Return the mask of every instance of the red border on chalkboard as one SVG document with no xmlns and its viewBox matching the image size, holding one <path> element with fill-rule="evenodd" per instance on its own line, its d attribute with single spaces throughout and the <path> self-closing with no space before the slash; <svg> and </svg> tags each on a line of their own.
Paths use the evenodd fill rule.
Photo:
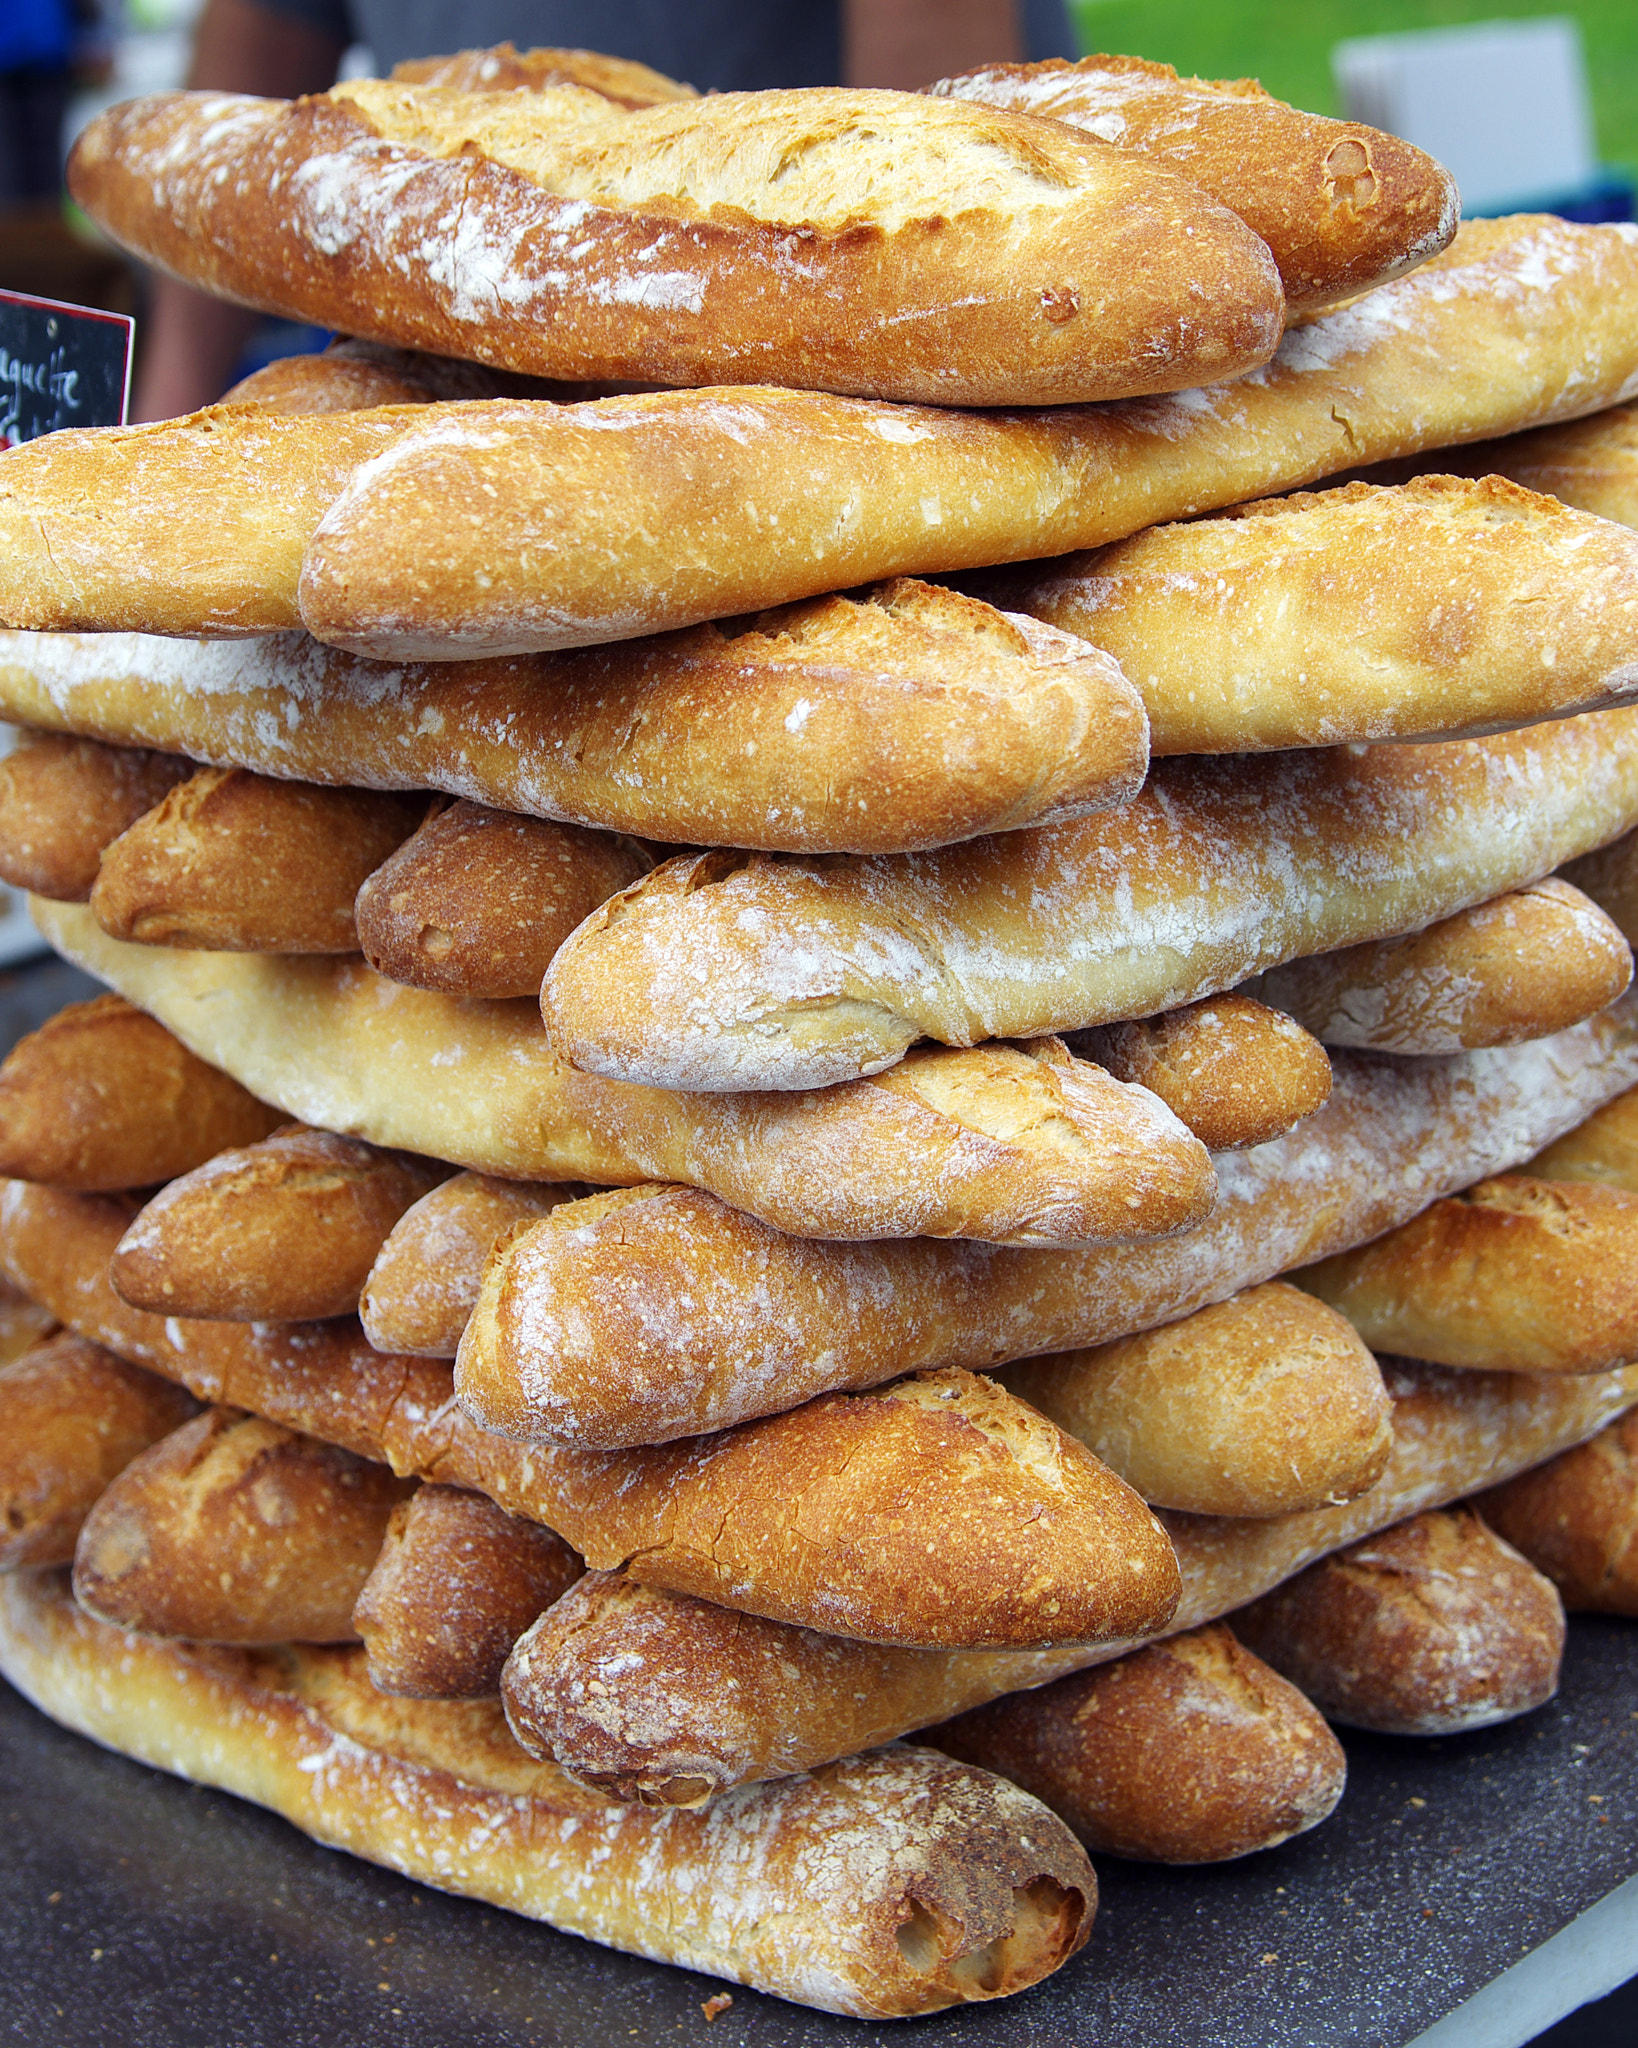
<svg viewBox="0 0 1638 2048">
<path fill-rule="evenodd" d="M 95 320 L 124 326 L 127 336 L 124 388 L 121 409 L 121 424 L 128 423 L 134 349 L 134 317 L 98 308 L 91 308 L 0 287 L 0 301 L 64 312 L 79 318 Z"/>
</svg>

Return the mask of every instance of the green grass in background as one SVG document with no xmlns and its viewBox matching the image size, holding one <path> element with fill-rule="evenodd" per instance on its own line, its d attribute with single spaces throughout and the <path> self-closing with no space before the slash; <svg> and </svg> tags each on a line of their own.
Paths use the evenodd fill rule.
<svg viewBox="0 0 1638 2048">
<path fill-rule="evenodd" d="M 1340 114 L 1328 59 L 1332 44 L 1346 38 L 1489 20 L 1567 14 L 1580 22 L 1595 116 L 1598 151 L 1603 162 L 1638 165 L 1638 0 L 1586 0 L 1586 4 L 1558 7 L 1531 0 L 1262 0 L 1254 7 L 1213 0 L 1068 0 L 1071 16 L 1087 51 L 1140 55 L 1174 65 L 1180 72 L 1205 77 L 1256 76 L 1271 93 L 1300 107 L 1323 113 Z"/>
</svg>

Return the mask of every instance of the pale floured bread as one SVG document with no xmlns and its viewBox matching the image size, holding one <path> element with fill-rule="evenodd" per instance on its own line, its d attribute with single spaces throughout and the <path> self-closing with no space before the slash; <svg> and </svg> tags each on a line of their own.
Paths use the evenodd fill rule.
<svg viewBox="0 0 1638 2048">
<path fill-rule="evenodd" d="M 1268 360 L 1280 338 L 1285 302 L 1269 251 L 1234 215 L 1162 165 L 1114 153 L 1058 124 L 973 105 L 844 88 L 710 95 L 630 110 L 575 85 L 479 93 L 357 79 L 295 103 L 200 92 L 155 94 L 102 113 L 76 141 L 68 177 L 77 200 L 126 249 L 214 295 L 354 334 L 552 378 L 635 379 L 682 385 L 776 384 L 944 405 L 1038 405 L 1167 391 L 1238 374 Z"/>
<path fill-rule="evenodd" d="M 1385 281 L 1437 253 L 1457 230 L 1458 198 L 1454 179 L 1437 161 L 1401 139 L 1365 125 L 1318 117 L 1274 99 L 1254 81 L 1183 78 L 1172 67 L 1135 57 L 1100 55 L 1069 61 L 990 65 L 935 85 L 930 92 L 1029 112 L 1069 123 L 1109 146 L 1164 161 L 1241 216 L 1268 245 L 1280 269 L 1289 313 L 1306 313 Z"/>
<path fill-rule="evenodd" d="M 810 1768 L 817 1759 L 850 1752 L 1122 1653 L 1114 1647 L 1008 1656 L 901 1653 L 733 1615 L 705 1602 L 665 1598 L 624 1578 L 590 1574 L 519 1641 L 503 1682 L 512 1725 L 525 1745 L 621 1796 L 697 1801 L 726 1786 Z M 1389 1379 L 1395 1399 L 1395 1447 L 1383 1479 L 1353 1503 L 1265 1521 L 1170 1516 L 1186 1587 L 1171 1627 L 1177 1632 L 1226 1615 L 1319 1558 L 1376 1530 L 1538 1462 L 1592 1435 L 1638 1400 L 1638 1367 L 1595 1378 L 1449 1374 L 1395 1369 Z"/>
<path fill-rule="evenodd" d="M 1113 546 L 980 586 L 995 601 L 1046 620 L 1112 653 L 1144 697 L 1157 756 L 1478 734 L 1628 701 L 1638 692 L 1638 535 L 1504 480 L 1426 476 L 1396 488 L 1356 482 L 1334 490 L 1261 501 L 1220 517 L 1155 528 Z"/>
<path fill-rule="evenodd" d="M 1216 1187 L 1208 1153 L 1157 1098 L 1072 1059 L 1058 1041 L 926 1052 L 850 1089 L 723 1101 L 627 1087 L 578 1074 L 553 1055 L 533 1003 L 479 1003 L 401 987 L 352 962 L 172 951 L 111 941 L 78 906 L 38 904 L 37 918 L 60 951 L 128 992 L 188 1044 L 247 1080 L 303 1121 L 502 1176 L 619 1184 L 654 1178 L 696 1180 L 782 1229 L 830 1237 L 977 1235 L 1033 1243 L 1165 1235 L 1206 1213 Z"/>
<path fill-rule="evenodd" d="M 1135 801 L 1110 816 L 1004 835 L 929 854 L 817 862 L 718 852 L 678 856 L 603 905 L 561 949 L 541 990 L 548 1029 L 561 1056 L 589 1072 L 676 1089 L 725 1090 L 817 1087 L 888 1067 L 923 1036 L 957 1045 L 1144 1017 L 1209 994 L 1290 959 L 1408 932 L 1525 883 L 1626 830 L 1638 816 L 1638 709 L 1598 713 L 1482 740 L 1161 763 Z"/>
<path fill-rule="evenodd" d="M 1562 876 L 1554 875 L 1439 921 L 1417 933 L 1293 960 L 1258 977 L 1243 991 L 1291 1013 L 1323 1042 L 1404 1054 L 1435 1054 L 1516 1042 L 1564 1029 L 1615 1000 L 1631 981 L 1631 946 L 1616 921 Z"/>
<path fill-rule="evenodd" d="M 1570 1612 L 1603 1612 L 1638 1617 L 1638 1412 L 1630 1411 L 1582 1445 L 1474 1497 L 1472 1504 L 1493 1527 L 1554 1582 Z"/>
<path fill-rule="evenodd" d="M 509 40 L 495 46 L 463 50 L 453 55 L 403 60 L 392 69 L 392 80 L 423 86 L 446 87 L 466 92 L 534 89 L 567 84 L 590 90 L 615 103 L 630 108 L 696 97 L 694 89 L 638 62 L 581 49 L 540 47 L 518 51 Z"/>
<path fill-rule="evenodd" d="M 122 1635 L 76 1611 L 59 1579 L 17 1574 L 0 1585 L 0 1669 L 53 1719 L 124 1754 L 267 1805 L 321 1840 L 445 1889 L 471 1895 L 619 1948 L 701 1970 L 829 2010 L 882 2019 L 1005 1994 L 1046 1976 L 1085 1941 L 1097 1887 L 1083 1853 L 1061 1823 L 1012 1785 L 920 1750 L 896 1750 L 742 1797 L 698 1819 L 614 1807 L 518 1750 L 494 1705 L 391 1701 L 369 1686 L 362 1651 L 309 1648 L 259 1653 L 190 1647 Z"/>
<path fill-rule="evenodd" d="M 0 762 L 0 881 L 58 900 L 87 901 L 95 882 L 103 849 L 193 771 L 192 764 L 172 754 L 115 746 L 50 733 L 25 731 Z"/>
</svg>

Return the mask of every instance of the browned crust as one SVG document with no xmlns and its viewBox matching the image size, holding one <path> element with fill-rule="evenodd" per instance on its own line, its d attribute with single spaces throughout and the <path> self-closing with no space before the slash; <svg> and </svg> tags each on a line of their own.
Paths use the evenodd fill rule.
<svg viewBox="0 0 1638 2048">
<path fill-rule="evenodd" d="M 577 85 L 629 108 L 695 97 L 694 89 L 635 61 L 573 48 L 535 47 L 520 51 L 508 40 L 493 47 L 463 50 L 454 55 L 400 61 L 389 75 L 394 81 L 468 91 L 536 90 L 562 84 Z"/>
<path fill-rule="evenodd" d="M 1567 1609 L 1638 1617 L 1638 1410 L 1615 1421 L 1588 1442 L 1473 1498 L 1472 1504 L 1494 1528 L 1557 1586 Z"/>
<path fill-rule="evenodd" d="M 1630 527 L 1638 527 L 1638 404 L 1615 405 L 1586 419 L 1522 432 L 1465 448 L 1449 467 L 1471 475 L 1497 474 L 1594 515 Z M 1418 459 L 1415 468 L 1430 468 L 1430 462 Z"/>
<path fill-rule="evenodd" d="M 1614 1097 L 1527 1162 L 1528 1173 L 1541 1180 L 1593 1183 L 1638 1194 L 1638 1089 L 1629 1089 Z"/>
<path fill-rule="evenodd" d="M 251 405 L 280 414 L 311 414 L 437 402 L 482 400 L 504 395 L 564 399 L 593 395 L 578 386 L 557 385 L 491 370 L 480 365 L 368 341 L 345 339 L 334 341 L 322 353 L 281 357 L 244 378 L 222 395 L 222 405 Z"/>
<path fill-rule="evenodd" d="M 1608 845 L 1566 864 L 1559 879 L 1582 891 L 1610 917 L 1630 946 L 1638 942 L 1638 833 L 1626 833 Z"/>
<path fill-rule="evenodd" d="M 174 755 L 26 730 L 0 762 L 0 881 L 55 899 L 82 902 L 89 899 L 104 848 L 163 797 L 170 787 L 193 772 L 191 763 Z"/>
</svg>

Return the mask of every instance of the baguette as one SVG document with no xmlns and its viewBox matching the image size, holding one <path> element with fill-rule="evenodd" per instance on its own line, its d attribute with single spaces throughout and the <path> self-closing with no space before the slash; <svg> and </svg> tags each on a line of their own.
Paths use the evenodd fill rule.
<svg viewBox="0 0 1638 2048">
<path fill-rule="evenodd" d="M 979 584 L 983 595 L 1088 640 L 1113 656 L 1144 696 L 1155 755 L 1224 753 L 1381 740 L 1472 736 L 1629 701 L 1638 693 L 1638 534 L 1501 479 L 1424 476 L 1400 486 L 1351 485 L 1241 506 L 1223 516 L 1155 528 L 1112 546 Z"/>
<path fill-rule="evenodd" d="M 264 1139 L 282 1120 L 280 1113 L 252 1095 L 235 1080 L 187 1050 L 171 1033 L 118 996 L 106 995 L 61 1009 L 15 1046 L 0 1068 L 0 1174 L 88 1189 L 111 1190 L 150 1186 L 191 1170 L 227 1147 Z"/>
<path fill-rule="evenodd" d="M 334 340 L 321 354 L 282 356 L 245 377 L 223 394 L 220 405 L 254 405 L 269 411 L 290 415 L 359 410 L 383 406 L 483 400 L 499 396 L 555 398 L 561 401 L 595 394 L 579 385 L 558 385 L 491 370 L 481 365 L 355 339 Z"/>
<path fill-rule="evenodd" d="M 1290 315 L 1305 315 L 1399 275 L 1443 249 L 1456 231 L 1459 207 L 1455 181 L 1442 165 L 1407 142 L 1366 125 L 1318 117 L 1273 99 L 1255 81 L 1182 78 L 1172 67 L 1129 56 L 1091 55 L 1075 63 L 995 64 L 937 83 L 930 93 L 1033 113 L 1068 123 L 1112 147 L 1165 162 L 1242 217 L 1276 257 Z"/>
<path fill-rule="evenodd" d="M 1383 1734 L 1428 1736 L 1467 1732 L 1534 1710 L 1556 1694 L 1565 1637 L 1564 1611 L 1553 1585 L 1469 1509 L 1454 1507 L 1420 1514 L 1317 1562 L 1233 1615 L 1233 1626 L 1244 1642 L 1307 1695 L 1333 1721 Z"/>
<path fill-rule="evenodd" d="M 104 1489 L 131 1460 L 194 1415 L 197 1403 L 181 1388 L 77 1336 L 61 1332 L 0 1367 L 0 1563 L 0 1572 L 69 1564 L 82 1523 Z"/>
<path fill-rule="evenodd" d="M 859 2018 L 889 2018 L 1006 1994 L 1045 1977 L 1085 1942 L 1097 1891 L 1083 1852 L 1055 1817 L 1006 1782 L 915 1749 L 853 1760 L 795 1783 L 745 1795 L 707 1817 L 659 1816 L 610 1805 L 518 1751 L 493 1705 L 390 1702 L 371 1688 L 358 1650 L 298 1648 L 260 1654 L 130 1638 L 76 1611 L 60 1581 L 45 1574 L 13 1577 L 0 1592 L 0 1671 L 53 1719 L 124 1754 L 270 1807 L 321 1840 L 440 1887 L 486 1900 L 605 1943 Z"/>
<path fill-rule="evenodd" d="M 350 333 L 556 379 L 635 379 L 675 385 L 776 384 L 943 405 L 1032 405 L 1121 398 L 1232 377 L 1268 361 L 1283 331 L 1284 299 L 1269 251 L 1236 216 L 1160 165 L 1115 154 L 1051 121 L 902 94 L 841 89 L 724 94 L 627 109 L 576 86 L 475 93 L 358 79 L 294 103 L 202 92 L 153 94 L 102 113 L 77 139 L 67 176 L 76 199 L 125 249 L 213 295 Z"/>
<path fill-rule="evenodd" d="M 1510 1543 L 1555 1584 L 1568 1611 L 1638 1616 L 1638 1413 L 1630 1411 L 1583 1444 L 1474 1497 L 1471 1504 L 1506 1542 Z"/>
<path fill-rule="evenodd" d="M 379 1249 L 407 1209 L 449 1176 L 447 1167 L 325 1132 L 289 1124 L 254 1146 L 226 1151 L 166 1186 L 135 1218 L 114 1252 L 109 1272 L 114 1289 L 133 1306 L 164 1314 L 253 1322 L 299 1321 L 353 1313 Z"/>
<path fill-rule="evenodd" d="M 452 56 L 403 60 L 392 69 L 392 81 L 424 86 L 447 87 L 466 92 L 532 89 L 569 84 L 587 89 L 616 104 L 632 108 L 697 97 L 693 88 L 635 61 L 586 50 L 545 47 L 519 51 L 507 40 L 494 47 L 464 50 Z"/>
<path fill-rule="evenodd" d="M 1456 467 L 1469 474 L 1506 476 L 1528 489 L 1551 494 L 1565 504 L 1629 527 L 1638 526 L 1638 404 L 1617 405 L 1581 421 L 1526 431 L 1465 449 Z"/>
<path fill-rule="evenodd" d="M 1265 1144 L 1322 1107 L 1331 1092 L 1331 1068 L 1322 1046 L 1292 1018 L 1236 990 L 1152 1017 L 1092 1029 L 1071 1040 L 1071 1051 L 1105 1068 L 1119 1080 L 1143 1086 L 1158 1096 L 1212 1152 Z"/>
<path fill-rule="evenodd" d="M 516 1645 L 502 1683 L 511 1725 L 523 1745 L 619 1797 L 693 1803 L 737 1784 L 812 1768 L 819 1759 L 869 1746 L 1124 1653 L 1131 1645 L 1006 1655 L 893 1651 L 729 1613 L 705 1601 L 673 1599 L 622 1578 L 592 1573 L 570 1590 Z M 1396 1443 L 1383 1479 L 1352 1503 L 1264 1521 L 1170 1516 L 1185 1583 L 1172 1631 L 1219 1619 L 1326 1554 L 1388 1525 L 1516 1472 L 1592 1435 L 1638 1401 L 1638 1368 L 1594 1378 L 1450 1374 L 1392 1370 Z"/>
<path fill-rule="evenodd" d="M 1325 1043 L 1403 1054 L 1436 1054 L 1519 1042 L 1565 1029 L 1619 998 L 1632 979 L 1631 948 L 1618 923 L 1564 877 L 1555 875 L 1446 918 L 1406 937 L 1373 942 L 1288 962 L 1254 979 L 1246 992 L 1291 1014 Z"/>
<path fill-rule="evenodd" d="M 1354 1498 L 1380 1479 L 1391 1449 L 1391 1405 L 1375 1360 L 1346 1319 L 1285 1284 L 1270 1281 L 1153 1331 L 1094 1348 L 1024 1361 L 1003 1370 L 1000 1382 L 1082 1442 L 1155 1506 L 1206 1514 L 1258 1517 L 1296 1512 Z"/>
<path fill-rule="evenodd" d="M 1192 1630 L 1033 1692 L 1015 1693 L 930 1730 L 923 1738 L 931 1747 L 1011 1779 L 1056 1812 L 1091 1851 L 1178 1865 L 1225 1861 L 1269 1848 L 1319 1824 L 1336 1808 L 1346 1781 L 1346 1755 L 1316 1707 L 1219 1623 Z"/>
<path fill-rule="evenodd" d="M 1479 740 L 1162 763 L 1134 802 L 1110 816 L 1009 834 L 925 855 L 809 861 L 719 852 L 677 856 L 608 902 L 561 949 L 541 990 L 547 1026 L 559 1054 L 590 1073 L 678 1089 L 723 1090 L 818 1087 L 888 1067 L 923 1036 L 950 1044 L 1084 1028 L 1190 1003 L 1292 958 L 1402 934 L 1529 882 L 1630 828 L 1638 813 L 1638 709 L 1627 708 Z"/>
<path fill-rule="evenodd" d="M 921 1376 L 877 1396 L 838 1396 L 687 1444 L 601 1454 L 511 1444 L 479 1428 L 455 1405 L 451 1372 L 439 1361 L 378 1355 L 349 1323 L 247 1326 L 158 1317 L 125 1306 L 107 1284 L 107 1259 L 128 1215 L 123 1203 L 12 1182 L 0 1200 L 0 1263 L 45 1306 L 72 1314 L 74 1326 L 218 1405 L 238 1407 L 411 1475 L 486 1493 L 502 1507 L 553 1528 L 597 1569 L 620 1565 L 660 1585 L 810 1625 L 902 1640 L 1049 1639 L 1153 1632 L 1177 1598 L 1172 1550 L 1142 1501 L 1077 1444 L 991 1383 L 962 1373 Z"/>
<path fill-rule="evenodd" d="M 1638 941 L 1638 833 L 1627 833 L 1608 845 L 1567 864 L 1560 879 L 1583 891 L 1611 918 L 1631 946 Z"/>
<path fill-rule="evenodd" d="M 1058 630 L 904 578 L 851 598 L 832 596 L 743 620 L 592 652 L 387 667 L 288 635 L 252 642 L 13 634 L 0 637 L 0 710 L 37 725 L 92 731 L 105 738 L 158 734 L 193 757 L 301 780 L 445 791 L 502 809 L 666 840 L 817 852 L 909 850 L 1121 804 L 1137 793 L 1147 768 L 1147 726 L 1140 698 L 1112 660 Z"/>
<path fill-rule="evenodd" d="M 0 1276 L 0 1368 L 6 1367 L 43 1339 L 54 1334 L 58 1326 L 53 1316 L 14 1288 Z"/>
<path fill-rule="evenodd" d="M 533 1523 L 506 1514 L 480 1494 L 445 1486 L 423 1486 L 393 1510 L 380 1550 L 352 1609 L 352 1626 L 365 1643 L 370 1681 L 380 1691 L 407 1697 L 465 1699 L 498 1695 L 503 1664 L 518 1636 L 584 1573 L 583 1563 L 561 1538 Z"/>
<path fill-rule="evenodd" d="M 89 901 L 95 921 L 111 936 L 149 945 L 272 953 L 349 953 L 359 949 L 353 901 L 366 878 L 414 831 L 426 806 L 423 799 L 267 779 L 238 768 L 204 768 L 177 786 L 106 849 Z"/>
<path fill-rule="evenodd" d="M 1157 1099 L 1072 1059 L 1057 1041 L 923 1053 L 882 1080 L 812 1095 L 690 1099 L 581 1076 L 553 1056 L 534 1003 L 486 1004 L 401 988 L 352 963 L 164 951 L 110 941 L 81 910 L 37 903 L 35 917 L 59 951 L 135 996 L 183 1040 L 250 1082 L 300 1120 L 501 1176 L 614 1184 L 653 1178 L 696 1180 L 782 1229 L 832 1238 L 975 1235 L 1024 1243 L 1129 1240 L 1175 1231 L 1210 1208 L 1215 1185 L 1209 1155 Z"/>
<path fill-rule="evenodd" d="M 161 799 L 173 785 L 193 772 L 192 764 L 173 755 L 136 748 L 117 747 L 51 733 L 25 731 L 0 762 L 0 881 L 58 900 L 85 902 L 90 896 L 104 848 Z"/>
<path fill-rule="evenodd" d="M 490 1279 L 512 1314 L 497 1314 L 496 1374 L 477 1387 L 477 1354 L 468 1354 L 463 1396 L 479 1411 L 549 1413 L 555 1426 L 649 1441 L 711 1429 L 838 1387 L 873 1386 L 910 1370 L 959 1365 L 981 1370 L 1013 1358 L 1092 1345 L 1152 1327 L 1404 1223 L 1431 1201 L 1528 1158 L 1546 1132 L 1568 1128 L 1638 1076 L 1638 1008 L 1631 997 L 1586 1025 L 1531 1046 L 1415 1063 L 1339 1054 L 1332 1100 L 1304 1125 L 1267 1145 L 1217 1158 L 1219 1203 L 1203 1223 L 1163 1245 L 1072 1253 L 946 1247 L 923 1242 L 857 1247 L 792 1239 L 689 1189 L 649 1189 L 560 1210 L 514 1240 Z"/>
<path fill-rule="evenodd" d="M 1628 1089 L 1597 1109 L 1592 1115 L 1549 1144 L 1528 1161 L 1525 1170 L 1535 1178 L 1551 1181 L 1591 1183 L 1638 1194 L 1638 1089 Z"/>
<path fill-rule="evenodd" d="M 73 1591 L 81 1608 L 118 1628 L 247 1646 L 356 1640 L 351 1611 L 384 1539 L 389 1516 L 411 1486 L 382 1466 L 230 1408 L 210 1408 L 130 1461 L 108 1486 L 83 1522 L 74 1556 Z"/>
<path fill-rule="evenodd" d="M 1291 1280 L 1346 1316 L 1373 1349 L 1407 1355 L 1455 1368 L 1548 1373 L 1600 1373 L 1638 1358 L 1638 1195 L 1609 1187 L 1509 1175 L 1479 1182 L 1363 1246 L 1293 1272 Z"/>
</svg>

